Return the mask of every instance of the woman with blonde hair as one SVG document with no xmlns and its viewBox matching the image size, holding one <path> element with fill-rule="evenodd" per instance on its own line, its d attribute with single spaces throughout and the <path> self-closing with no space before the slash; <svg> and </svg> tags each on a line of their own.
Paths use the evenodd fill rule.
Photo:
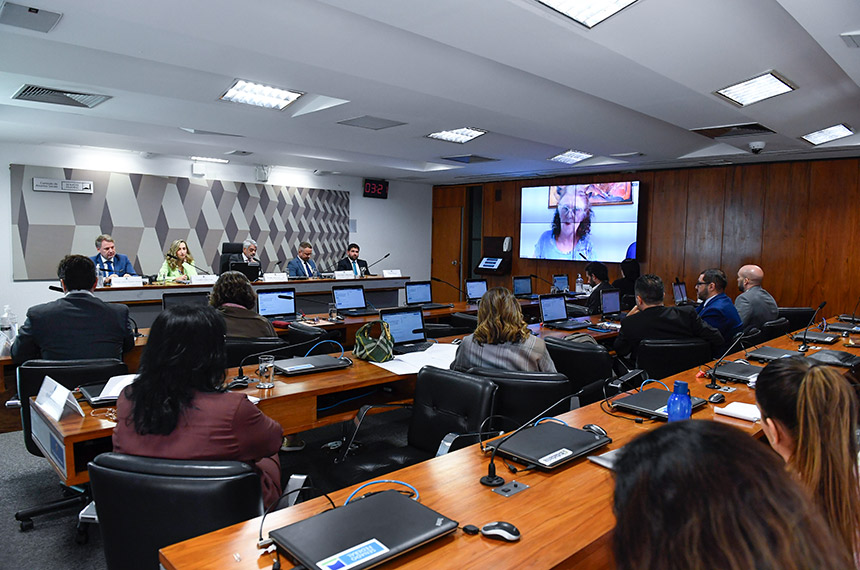
<svg viewBox="0 0 860 570">
<path fill-rule="evenodd" d="M 519 303 L 508 289 L 501 287 L 496 287 L 487 291 L 481 299 L 478 312 L 478 324 L 474 333 L 463 338 L 450 369 L 465 371 L 474 367 L 479 367 L 523 371 L 533 371 L 556 372 L 554 364 L 549 355 L 543 340 L 531 334 L 524 320 Z"/>
<path fill-rule="evenodd" d="M 177 239 L 172 244 L 161 268 L 158 273 L 157 281 L 171 281 L 183 283 L 190 283 L 190 277 L 197 275 L 197 271 L 193 265 L 194 259 L 189 250 L 185 241 L 181 239 Z"/>
<path fill-rule="evenodd" d="M 774 361 L 766 366 L 756 381 L 756 400 L 762 416 L 762 428 L 773 448 L 784 460 L 821 510 L 831 532 L 844 547 L 853 554 L 855 561 L 860 560 L 860 479 L 858 475 L 858 446 L 856 435 L 858 416 L 858 402 L 854 389 L 847 379 L 835 368 L 815 364 L 804 358 L 794 357 Z"/>
</svg>

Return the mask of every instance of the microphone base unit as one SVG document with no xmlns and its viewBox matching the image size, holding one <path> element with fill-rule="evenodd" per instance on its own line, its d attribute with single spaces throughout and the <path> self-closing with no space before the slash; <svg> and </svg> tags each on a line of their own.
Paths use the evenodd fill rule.
<svg viewBox="0 0 860 570">
<path fill-rule="evenodd" d="M 480 482 L 483 485 L 491 487 L 497 487 L 501 486 L 505 484 L 505 480 L 501 476 L 495 475 L 486 475 L 481 477 Z"/>
<path fill-rule="evenodd" d="M 797 349 L 798 352 L 803 353 L 807 352 L 809 350 L 809 346 L 805 344 L 801 344 Z"/>
</svg>

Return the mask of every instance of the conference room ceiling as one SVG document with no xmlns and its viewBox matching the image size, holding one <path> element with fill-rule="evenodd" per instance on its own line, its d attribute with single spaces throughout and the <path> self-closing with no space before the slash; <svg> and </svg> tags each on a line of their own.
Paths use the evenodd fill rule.
<svg viewBox="0 0 860 570">
<path fill-rule="evenodd" d="M 227 158 L 232 164 L 269 165 L 357 176 L 442 184 L 568 174 L 860 155 L 860 133 L 816 147 L 799 137 L 841 123 L 860 130 L 860 48 L 849 48 L 839 34 L 860 30 L 860 3 L 855 0 L 641 0 L 590 30 L 531 0 L 436 0 L 421 3 L 404 0 L 256 0 L 249 2 L 202 1 L 35 0 L 37 8 L 62 13 L 59 23 L 47 34 L 0 23 L 0 141 L 119 149 L 173 157 L 207 156 Z M 250 107 L 218 99 L 238 78 L 306 93 L 282 111 Z M 790 82 L 797 90 L 739 108 L 713 92 L 772 70 Z M 12 99 L 24 85 L 111 96 L 97 107 L 83 108 Z M 690 131 L 700 128 L 750 123 L 761 124 L 773 133 L 713 139 Z M 431 132 L 472 126 L 488 132 L 465 145 L 426 138 Z M 377 130 L 348 126 L 341 122 L 367 116 L 403 124 Z M 573 166 L 547 160 L 571 148 L 595 156 Z M 748 146 L 753 140 L 767 143 L 762 154 L 752 155 Z"/>
</svg>

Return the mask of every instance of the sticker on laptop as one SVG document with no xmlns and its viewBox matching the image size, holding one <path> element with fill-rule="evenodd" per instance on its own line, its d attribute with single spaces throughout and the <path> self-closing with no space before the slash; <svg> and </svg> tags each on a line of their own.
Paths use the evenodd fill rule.
<svg viewBox="0 0 860 570">
<path fill-rule="evenodd" d="M 321 570 L 347 570 L 383 555 L 389 552 L 389 548 L 385 546 L 378 540 L 374 538 L 365 542 L 345 550 L 321 561 L 316 563 L 317 567 Z"/>
<path fill-rule="evenodd" d="M 304 369 L 313 368 L 313 364 L 307 363 L 303 364 L 297 365 L 283 368 L 288 372 L 290 372 Z"/>
<path fill-rule="evenodd" d="M 572 451 L 566 448 L 562 448 L 539 459 L 539 463 L 545 466 L 551 465 L 565 458 L 573 455 Z"/>
<path fill-rule="evenodd" d="M 667 414 L 668 412 L 668 405 L 664 406 L 663 406 L 655 410 L 655 413 L 660 414 Z"/>
</svg>

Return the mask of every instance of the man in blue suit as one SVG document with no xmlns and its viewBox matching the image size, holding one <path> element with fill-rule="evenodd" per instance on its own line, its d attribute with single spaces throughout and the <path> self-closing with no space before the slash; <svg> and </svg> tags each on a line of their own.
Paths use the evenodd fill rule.
<svg viewBox="0 0 860 570">
<path fill-rule="evenodd" d="M 313 254 L 313 248 L 311 244 L 305 241 L 299 245 L 298 256 L 287 264 L 288 275 L 291 277 L 319 277 L 319 272 L 314 261 L 310 258 Z"/>
<path fill-rule="evenodd" d="M 725 340 L 727 348 L 735 334 L 743 330 L 742 320 L 732 301 L 724 292 L 728 282 L 725 273 L 719 269 L 707 269 L 699 275 L 696 285 L 697 296 L 703 303 L 697 307 L 697 312 L 702 320 L 718 330 Z"/>
<path fill-rule="evenodd" d="M 96 238 L 95 243 L 98 253 L 90 258 L 94 262 L 97 271 L 103 275 L 105 283 L 110 283 L 111 277 L 115 275 L 119 276 L 132 275 L 136 275 L 135 271 L 128 257 L 124 255 L 116 253 L 115 243 L 112 237 L 107 234 L 102 234 Z"/>
</svg>

